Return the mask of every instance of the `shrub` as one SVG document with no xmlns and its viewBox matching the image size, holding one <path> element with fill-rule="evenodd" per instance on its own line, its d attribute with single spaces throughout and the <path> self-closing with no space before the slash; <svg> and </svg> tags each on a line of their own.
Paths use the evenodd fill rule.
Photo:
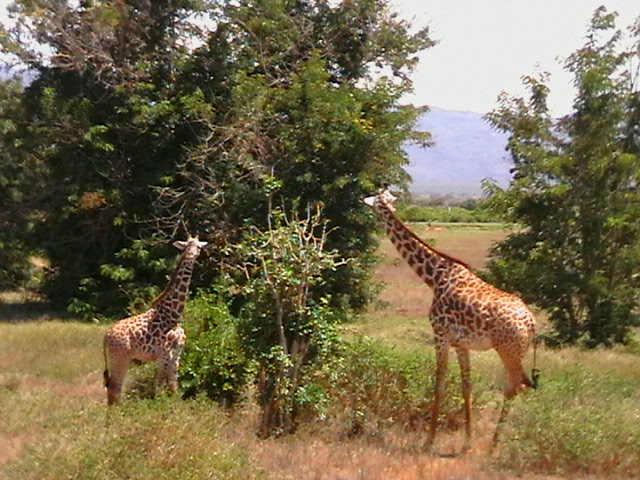
<svg viewBox="0 0 640 480">
<path fill-rule="evenodd" d="M 319 384 L 327 391 L 330 402 L 329 412 L 338 423 L 342 423 L 342 430 L 347 435 L 378 434 L 387 426 L 400 425 L 411 430 L 424 430 L 429 420 L 435 375 L 435 362 L 433 356 L 420 352 L 401 352 L 371 338 L 365 337 L 343 343 L 341 354 L 325 367 Z M 446 396 L 441 410 L 443 427 L 448 428 L 459 428 L 464 420 L 457 368 L 449 370 Z"/>
<path fill-rule="evenodd" d="M 289 218 L 284 210 L 273 210 L 269 216 L 269 228 L 263 231 L 254 228 L 246 234 L 243 242 L 232 249 L 240 261 L 229 269 L 245 299 L 239 310 L 240 330 L 247 355 L 258 364 L 258 398 L 261 409 L 260 436 L 267 437 L 273 434 L 292 433 L 297 426 L 299 407 L 298 400 L 304 397 L 310 374 L 327 356 L 336 337 L 335 324 L 344 312 L 335 307 L 330 307 L 330 297 L 320 290 L 327 285 L 322 274 L 346 263 L 338 259 L 337 252 L 325 249 L 329 231 L 319 209 L 301 220 L 295 213 Z"/>
<path fill-rule="evenodd" d="M 238 330 L 237 321 L 229 312 L 226 303 L 213 293 L 203 293 L 189 302 L 184 321 L 184 326 L 188 340 L 182 358 L 180 380 L 184 397 L 192 397 L 202 393 L 226 406 L 230 406 L 239 399 L 250 377 L 251 365 L 245 354 Z"/>
</svg>

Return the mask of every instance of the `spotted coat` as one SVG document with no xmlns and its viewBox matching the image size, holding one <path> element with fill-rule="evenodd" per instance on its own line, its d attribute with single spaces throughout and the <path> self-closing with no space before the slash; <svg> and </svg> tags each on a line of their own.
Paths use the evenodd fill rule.
<svg viewBox="0 0 640 480">
<path fill-rule="evenodd" d="M 104 338 L 105 370 L 104 374 L 108 405 L 112 405 L 119 402 L 126 373 L 132 361 L 150 362 L 155 360 L 158 364 L 158 371 L 156 379 L 156 389 L 167 383 L 170 391 L 175 392 L 178 387 L 177 379 L 180 357 L 187 338 L 181 324 L 181 319 L 187 298 L 193 267 L 202 247 L 207 244 L 191 236 L 186 242 L 174 242 L 175 247 L 183 250 L 178 266 L 165 290 L 152 304 L 151 308 L 143 313 L 120 320 L 108 329 Z"/>
<path fill-rule="evenodd" d="M 435 437 L 440 406 L 444 393 L 444 381 L 448 365 L 448 352 L 450 347 L 456 350 L 461 369 L 463 395 L 465 404 L 466 427 L 465 448 L 470 448 L 471 434 L 471 387 L 469 350 L 495 349 L 501 359 L 507 372 L 507 383 L 504 391 L 505 399 L 509 399 L 533 384 L 523 369 L 522 360 L 535 334 L 535 322 L 533 314 L 519 297 L 501 290 L 479 278 L 466 264 L 435 249 L 420 239 L 397 217 L 393 203 L 395 198 L 386 188 L 374 196 L 366 198 L 365 202 L 377 211 L 383 222 L 387 234 L 401 256 L 421 279 L 433 290 L 434 296 L 430 312 L 430 319 L 433 329 L 436 348 L 436 387 L 430 422 L 430 430 L 427 444 L 430 449 Z"/>
</svg>

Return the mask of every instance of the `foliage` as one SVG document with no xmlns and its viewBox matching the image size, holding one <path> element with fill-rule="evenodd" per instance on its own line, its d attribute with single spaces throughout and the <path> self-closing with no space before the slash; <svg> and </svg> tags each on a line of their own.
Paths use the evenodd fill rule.
<svg viewBox="0 0 640 480">
<path fill-rule="evenodd" d="M 317 291 L 324 283 L 323 272 L 341 264 L 336 252 L 326 250 L 328 231 L 319 210 L 301 220 L 294 215 L 290 218 L 281 210 L 274 210 L 270 216 L 269 228 L 263 231 L 256 229 L 246 235 L 242 243 L 235 246 L 232 253 L 243 260 L 231 267 L 231 274 L 235 274 L 245 301 L 239 308 L 240 332 L 249 357 L 258 363 L 258 396 L 262 411 L 259 434 L 263 437 L 281 433 L 289 433 L 295 430 L 299 406 L 298 400 L 304 397 L 309 378 L 315 366 L 329 354 L 336 339 L 335 323 L 341 312 L 329 307 L 329 297 Z"/>
<path fill-rule="evenodd" d="M 180 382 L 184 397 L 189 398 L 202 393 L 226 406 L 231 406 L 239 400 L 250 379 L 251 365 L 247 359 L 239 333 L 237 320 L 229 312 L 226 304 L 218 295 L 202 293 L 188 303 L 185 316 L 184 325 L 188 341 L 181 359 Z"/>
<path fill-rule="evenodd" d="M 35 287 L 29 284 L 32 270 L 28 257 L 32 252 L 25 238 L 32 224 L 31 220 L 25 213 L 33 202 L 43 195 L 38 177 L 42 164 L 33 156 L 21 157 L 18 153 L 22 140 L 19 133 L 21 120 L 24 113 L 19 100 L 22 89 L 22 82 L 16 79 L 0 80 L 0 289 L 7 289 L 22 286 Z"/>
<path fill-rule="evenodd" d="M 342 343 L 339 354 L 324 368 L 318 383 L 326 390 L 331 403 L 329 412 L 340 420 L 343 433 L 350 436 L 363 434 L 374 435 L 393 424 L 399 424 L 411 429 L 420 429 L 426 426 L 429 416 L 428 400 L 433 388 L 433 375 L 427 375 L 436 368 L 428 357 L 412 353 L 404 355 L 369 337 L 362 337 L 355 340 Z M 446 404 L 451 406 L 456 394 L 447 396 Z M 454 393 L 449 389 L 449 394 Z"/>
<path fill-rule="evenodd" d="M 44 290 L 51 299 L 85 316 L 120 315 L 126 307 L 134 311 L 154 294 L 150 285 L 161 285 L 170 265 L 159 260 L 168 254 L 168 239 L 192 231 L 214 245 L 239 242 L 246 224 L 263 226 L 268 209 L 266 198 L 276 190 L 288 209 L 322 201 L 333 232 L 327 245 L 352 261 L 326 274 L 333 304 L 360 308 L 369 300 L 368 280 L 375 244 L 372 219 L 359 200 L 382 180 L 405 183 L 403 143 L 427 139 L 411 129 L 422 109 L 399 104 L 401 96 L 412 89 L 409 77 L 420 51 L 433 45 L 425 28 L 412 34 L 410 25 L 391 12 L 383 0 L 352 2 L 242 0 L 237 2 L 201 2 L 197 0 L 62 2 L 17 0 L 13 5 L 17 26 L 0 32 L 0 42 L 28 71 L 31 82 L 16 98 L 19 102 L 8 118 L 20 115 L 10 165 L 20 172 L 2 171 L 1 176 L 26 176 L 13 187 L 21 197 L 7 205 L 10 215 L 24 219 L 25 227 L 11 232 L 11 247 L 24 244 L 22 257 L 35 250 L 43 251 L 51 265 Z M 201 258 L 192 283 L 195 288 L 210 285 L 219 275 L 220 253 Z"/>
<path fill-rule="evenodd" d="M 531 93 L 529 100 L 502 96 L 499 107 L 487 116 L 494 126 L 511 134 L 508 146 L 515 164 L 513 181 L 506 191 L 488 184 L 493 207 L 503 213 L 506 219 L 525 227 L 496 248 L 490 268 L 494 281 L 507 288 L 517 289 L 529 300 L 548 310 L 554 328 L 553 341 L 573 343 L 581 341 L 590 346 L 627 341 L 631 325 L 637 323 L 637 272 L 640 267 L 640 192 L 637 187 L 640 180 L 640 145 L 637 137 L 639 92 L 634 90 L 633 73 L 625 67 L 638 61 L 638 51 L 619 53 L 620 33 L 613 33 L 615 15 L 600 7 L 594 14 L 585 45 L 567 59 L 566 68 L 573 73 L 578 93 L 574 103 L 574 112 L 555 122 L 547 110 L 548 89 L 544 74 L 539 78 L 525 77 L 524 81 Z"/>
</svg>

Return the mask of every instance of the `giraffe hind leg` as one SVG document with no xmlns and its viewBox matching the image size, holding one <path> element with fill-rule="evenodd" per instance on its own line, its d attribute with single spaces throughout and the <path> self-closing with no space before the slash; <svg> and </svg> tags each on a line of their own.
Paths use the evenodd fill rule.
<svg viewBox="0 0 640 480">
<path fill-rule="evenodd" d="M 492 452 L 498 444 L 501 433 L 507 416 L 511 405 L 512 399 L 506 397 L 503 399 L 503 403 L 500 414 L 492 440 L 490 448 L 490 452 Z"/>
<path fill-rule="evenodd" d="M 522 357 L 506 351 L 497 350 L 502 360 L 506 369 L 507 375 L 507 384 L 504 390 L 504 399 L 500 414 L 493 437 L 490 450 L 492 451 L 498 444 L 501 432 L 509 412 L 513 398 L 518 394 L 528 388 L 535 388 L 535 384 L 528 376 L 524 370 L 522 364 Z"/>
<path fill-rule="evenodd" d="M 105 370 L 105 378 L 107 393 L 107 401 L 108 405 L 113 405 L 119 403 L 121 395 L 124 380 L 129 364 L 129 360 L 122 360 L 117 362 L 113 362 L 110 371 Z"/>
</svg>

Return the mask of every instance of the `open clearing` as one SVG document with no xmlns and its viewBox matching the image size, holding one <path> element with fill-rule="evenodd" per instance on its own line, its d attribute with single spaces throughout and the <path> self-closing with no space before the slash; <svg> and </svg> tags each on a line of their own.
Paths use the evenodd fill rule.
<svg viewBox="0 0 640 480">
<path fill-rule="evenodd" d="M 347 438 L 332 419 L 304 426 L 295 436 L 259 441 L 255 436 L 255 409 L 250 401 L 239 411 L 230 413 L 205 400 L 184 401 L 178 398 L 127 399 L 121 407 L 107 410 L 102 383 L 102 335 L 106 326 L 59 319 L 18 295 L 4 295 L 0 311 L 0 480 L 73 479 L 238 479 L 354 480 L 481 479 L 640 478 L 640 353 L 636 346 L 593 351 L 570 349 L 540 352 L 540 366 L 543 371 L 543 388 L 516 400 L 503 446 L 491 456 L 486 453 L 501 395 L 502 371 L 498 357 L 490 351 L 472 355 L 472 367 L 477 377 L 481 407 L 475 410 L 476 447 L 469 456 L 425 455 L 420 448 L 425 435 L 393 425 L 378 434 Z M 387 306 L 344 328 L 346 336 L 372 336 L 402 351 L 432 351 L 427 315 L 431 293 L 397 256 L 388 241 L 383 240 L 381 251 L 385 258 L 377 273 L 388 284 L 380 298 Z M 415 226 L 420 237 L 434 240 L 436 247 L 476 267 L 483 266 L 490 243 L 505 237 L 508 232 L 500 229 L 458 228 L 434 229 L 425 225 Z M 438 453 L 457 453 L 462 443 L 461 430 L 444 431 L 437 439 Z"/>
</svg>

